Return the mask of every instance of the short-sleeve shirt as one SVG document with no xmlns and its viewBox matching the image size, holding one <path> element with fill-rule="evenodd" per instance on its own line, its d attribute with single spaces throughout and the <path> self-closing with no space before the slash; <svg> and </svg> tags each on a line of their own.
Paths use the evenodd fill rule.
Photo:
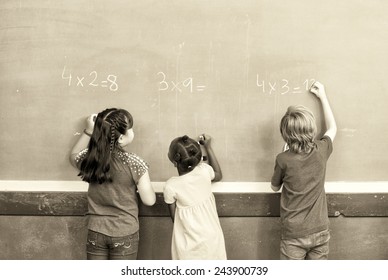
<svg viewBox="0 0 388 280">
<path fill-rule="evenodd" d="M 89 183 L 87 198 L 88 200 L 88 229 L 113 237 L 119 237 L 133 234 L 139 230 L 138 209 L 137 184 L 140 179 L 148 169 L 148 164 L 141 158 L 135 154 L 122 151 L 118 151 L 112 154 L 111 167 L 110 171 L 112 176 L 112 182 L 106 182 L 102 184 L 96 183 Z M 86 157 L 87 148 L 79 153 L 72 155 L 78 168 L 80 168 L 82 160 Z"/>
<path fill-rule="evenodd" d="M 212 194 L 211 186 L 211 182 L 215 176 L 213 168 L 209 165 L 204 163 L 200 163 L 193 171 L 184 175 L 170 178 L 166 183 L 166 186 L 164 190 L 164 199 L 167 204 L 170 204 L 176 202 L 178 207 L 185 207 L 195 205 L 204 200 L 208 198 L 208 196 Z"/>
<path fill-rule="evenodd" d="M 168 180 L 164 189 L 164 199 L 166 203 L 171 204 L 176 202 L 176 207 L 171 248 L 172 260 L 178 260 L 208 259 L 217 260 L 226 260 L 226 252 L 223 232 L 219 220 L 216 207 L 216 201 L 211 189 L 211 181 L 215 176 L 213 168 L 209 165 L 205 163 L 200 163 L 195 167 L 193 171 L 177 177 L 173 177 Z"/>
<path fill-rule="evenodd" d="M 309 153 L 294 153 L 289 150 L 279 154 L 276 158 L 274 172 L 271 182 L 272 186 L 279 186 L 283 185 L 281 197 L 281 207 L 280 211 L 282 231 L 282 238 L 285 239 L 303 237 L 329 228 L 329 223 L 326 196 L 324 187 L 327 161 L 333 150 L 332 141 L 329 136 L 324 136 L 322 139 L 315 141 L 315 148 Z"/>
</svg>

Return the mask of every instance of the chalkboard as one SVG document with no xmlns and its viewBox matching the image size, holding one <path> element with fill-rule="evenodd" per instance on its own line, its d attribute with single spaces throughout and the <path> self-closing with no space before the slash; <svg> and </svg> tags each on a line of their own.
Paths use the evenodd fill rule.
<svg viewBox="0 0 388 280">
<path fill-rule="evenodd" d="M 111 107 L 125 108 L 133 114 L 135 138 L 129 149 L 143 157 L 151 166 L 150 172 L 152 181 L 163 181 L 177 173 L 166 157 L 170 141 L 177 136 L 186 134 L 193 136 L 205 132 L 213 137 L 213 146 L 222 168 L 225 181 L 270 181 L 275 157 L 283 145 L 279 130 L 279 121 L 290 104 L 302 104 L 312 109 L 322 128 L 322 113 L 318 100 L 306 91 L 315 79 L 324 83 L 337 121 L 338 131 L 332 156 L 329 161 L 326 180 L 331 181 L 388 181 L 387 83 L 388 63 L 388 2 L 375 0 L 367 1 L 272 1 L 266 0 L 244 1 L 225 0 L 203 1 L 63 1 L 0 1 L 0 99 L 1 105 L 0 118 L 0 180 L 78 180 L 77 173 L 69 164 L 68 157 L 71 148 L 82 132 L 86 115 Z"/>
</svg>

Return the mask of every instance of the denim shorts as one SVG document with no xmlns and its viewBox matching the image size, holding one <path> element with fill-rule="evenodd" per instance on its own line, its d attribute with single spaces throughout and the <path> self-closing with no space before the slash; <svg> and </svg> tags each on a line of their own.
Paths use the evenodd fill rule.
<svg viewBox="0 0 388 280">
<path fill-rule="evenodd" d="M 87 238 L 87 259 L 92 260 L 136 260 L 137 256 L 139 240 L 139 231 L 131 235 L 120 237 L 113 237 L 105 235 L 104 234 L 89 230 Z"/>
<path fill-rule="evenodd" d="M 329 244 L 330 234 L 329 230 L 325 230 L 320 232 L 305 236 L 305 237 L 290 239 L 285 239 L 281 240 L 280 247 L 280 259 L 283 260 L 327 260 L 329 252 Z"/>
</svg>

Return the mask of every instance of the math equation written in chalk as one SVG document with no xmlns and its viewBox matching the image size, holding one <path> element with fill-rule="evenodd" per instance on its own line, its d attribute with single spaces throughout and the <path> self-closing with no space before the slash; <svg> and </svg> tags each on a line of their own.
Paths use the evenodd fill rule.
<svg viewBox="0 0 388 280">
<path fill-rule="evenodd" d="M 206 86 L 201 84 L 196 83 L 196 81 L 191 77 L 185 77 L 187 78 L 180 80 L 182 81 L 175 81 L 169 80 L 164 72 L 161 71 L 157 73 L 158 78 L 159 76 L 158 89 L 160 91 L 164 91 L 181 92 L 188 91 L 189 93 L 200 92 L 204 92 L 206 88 Z"/>
<path fill-rule="evenodd" d="M 79 73 L 75 74 L 65 68 L 67 67 L 65 65 L 62 72 L 62 79 L 67 81 L 68 86 L 73 86 L 83 88 L 91 87 L 92 88 L 98 87 L 105 88 L 109 91 L 116 92 L 119 88 L 117 81 L 117 76 L 112 74 L 105 75 L 101 75 L 96 71 L 94 70 L 90 72 L 85 74 L 85 73 L 81 74 Z"/>
<path fill-rule="evenodd" d="M 262 80 L 258 73 L 256 76 L 256 85 L 255 85 L 259 92 L 270 95 L 275 94 L 285 95 L 286 94 L 294 94 L 303 93 L 309 90 L 312 85 L 315 81 L 315 79 L 306 79 L 299 84 L 295 84 L 284 78 L 279 80 L 268 81 L 263 78 Z M 187 77 L 179 81 L 175 81 L 168 79 L 166 74 L 160 70 L 157 74 L 159 80 L 158 83 L 159 86 L 158 89 L 161 92 L 189 92 L 187 93 L 203 92 L 207 89 L 205 85 L 196 83 L 193 77 Z"/>
<path fill-rule="evenodd" d="M 274 94 L 278 94 L 282 95 L 289 94 L 294 94 L 303 93 L 306 91 L 308 91 L 315 81 L 315 79 L 306 79 L 300 84 L 296 84 L 292 83 L 287 79 L 276 80 L 270 81 L 263 79 L 257 73 L 256 78 L 256 85 L 258 89 L 260 92 L 270 94 L 268 95 Z"/>
</svg>

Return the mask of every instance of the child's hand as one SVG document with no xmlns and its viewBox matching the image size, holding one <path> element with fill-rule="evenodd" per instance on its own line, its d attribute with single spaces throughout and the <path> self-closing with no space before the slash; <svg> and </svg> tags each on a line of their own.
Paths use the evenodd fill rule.
<svg viewBox="0 0 388 280">
<path fill-rule="evenodd" d="M 96 121 L 97 115 L 98 114 L 91 114 L 86 120 L 86 130 L 90 133 L 92 133 L 94 129 L 95 119 Z"/>
<path fill-rule="evenodd" d="M 324 85 L 317 81 L 313 83 L 310 89 L 310 92 L 314 94 L 320 99 L 326 96 Z"/>
<path fill-rule="evenodd" d="M 198 137 L 199 141 L 200 144 L 205 146 L 206 147 L 210 146 L 211 142 L 211 136 L 203 134 L 202 134 Z"/>
</svg>

